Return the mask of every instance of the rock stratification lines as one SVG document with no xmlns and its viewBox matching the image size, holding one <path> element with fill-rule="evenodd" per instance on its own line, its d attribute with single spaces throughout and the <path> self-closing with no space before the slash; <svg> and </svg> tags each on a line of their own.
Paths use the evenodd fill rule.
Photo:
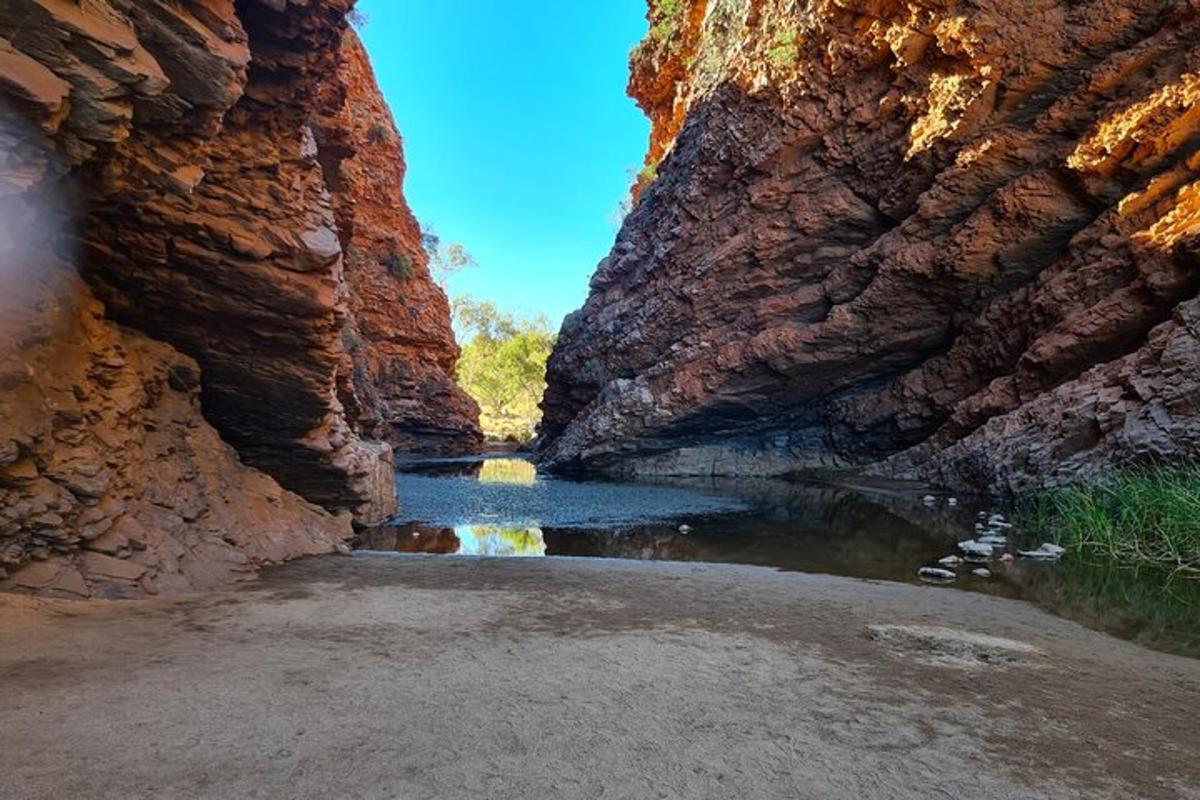
<svg viewBox="0 0 1200 800">
<path fill-rule="evenodd" d="M 459 352 L 452 332 L 448 303 L 441 288 L 431 278 L 419 226 L 402 193 L 405 163 L 399 134 L 377 86 L 367 53 L 353 31 L 342 40 L 335 78 L 322 84 L 321 114 L 316 127 L 319 155 L 329 185 L 343 249 L 351 319 L 342 334 L 352 365 L 340 392 L 351 418 L 363 434 L 391 442 L 399 452 L 468 452 L 482 445 L 478 406 L 453 380 Z"/>
<path fill-rule="evenodd" d="M 1115 466 L 1200 456 L 1200 12 L 1195 4 L 1161 0 L 1026 3 L 834 0 L 652 0 L 650 36 L 634 54 L 630 89 L 654 122 L 648 167 L 636 189 L 641 198 L 595 276 L 586 306 L 567 320 L 550 365 L 541 447 L 546 463 L 630 473 L 781 473 L 815 467 L 870 465 L 878 473 L 978 488 L 1018 489 L 1098 474 Z"/>
<path fill-rule="evenodd" d="M 403 281 L 378 269 L 356 274 L 342 210 L 368 204 L 376 221 L 401 220 L 407 245 L 420 238 L 402 197 L 400 162 L 379 177 L 387 191 L 327 176 L 320 141 L 351 116 L 334 101 L 365 103 L 390 130 L 390 118 L 345 19 L 353 0 L 220 0 L 203 3 L 12 0 L 0 4 L 0 196 L 6 220 L 30 223 L 4 225 L 5 280 L 21 291 L 5 314 L 0 403 L 0 586 L 87 595 L 171 591 L 209 586 L 251 571 L 255 565 L 335 549 L 350 533 L 350 521 L 381 521 L 396 509 L 390 443 L 411 446 L 413 421 L 472 440 L 475 409 L 449 389 L 456 351 L 445 300 L 422 265 Z M 382 297 L 420 310 L 386 330 L 371 314 Z M 364 398 L 353 377 L 364 368 L 387 402 Z M 378 158 L 400 157 L 398 137 Z M 331 84 L 355 86 L 349 96 L 325 88 Z"/>
</svg>

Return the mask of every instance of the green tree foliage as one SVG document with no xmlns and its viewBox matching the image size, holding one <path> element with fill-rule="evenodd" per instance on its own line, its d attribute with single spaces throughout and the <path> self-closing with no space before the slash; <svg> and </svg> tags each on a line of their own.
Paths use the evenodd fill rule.
<svg viewBox="0 0 1200 800">
<path fill-rule="evenodd" d="M 496 438 L 514 438 L 520 441 L 532 440 L 541 415 L 539 406 L 545 387 L 546 364 L 556 339 L 544 317 L 524 319 L 502 312 L 492 302 L 479 302 L 460 296 L 453 301 L 455 328 L 463 345 L 457 371 L 458 384 L 480 404 L 482 426 L 486 435 Z"/>
<path fill-rule="evenodd" d="M 444 288 L 451 276 L 463 270 L 478 267 L 477 260 L 461 244 L 444 242 L 432 227 L 423 226 L 422 245 L 428 257 L 430 271 L 435 281 Z"/>
</svg>

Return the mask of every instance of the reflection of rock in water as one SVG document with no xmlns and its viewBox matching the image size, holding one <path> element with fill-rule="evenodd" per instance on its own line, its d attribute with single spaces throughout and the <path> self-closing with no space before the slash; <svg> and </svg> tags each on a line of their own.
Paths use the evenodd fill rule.
<svg viewBox="0 0 1200 800">
<path fill-rule="evenodd" d="M 673 481 L 671 485 L 716 491 L 743 499 L 759 509 L 755 515 L 726 515 L 688 520 L 693 529 L 686 535 L 680 533 L 676 525 L 648 525 L 622 531 L 545 529 L 548 552 L 554 555 L 597 555 L 620 558 L 745 563 L 812 572 L 825 572 L 859 577 L 911 581 L 918 565 L 933 562 L 956 549 L 956 542 L 973 529 L 973 513 L 967 508 L 948 510 L 924 509 L 919 501 L 903 494 L 866 492 L 851 488 L 799 485 L 781 481 L 756 480 L 707 482 Z"/>
<path fill-rule="evenodd" d="M 839 483 L 826 481 L 806 483 L 779 479 L 710 477 L 706 478 L 679 478 L 655 480 L 666 485 L 714 492 L 743 499 L 775 520 L 821 524 L 854 513 L 854 507 L 869 517 L 893 515 L 937 538 L 957 541 L 972 534 L 977 512 L 993 506 L 980 498 L 961 498 L 952 506 L 940 500 L 928 505 L 921 500 L 928 490 L 923 486 L 898 482 L 861 479 Z"/>
<path fill-rule="evenodd" d="M 674 530 L 663 527 L 624 531 L 585 531 L 573 529 L 543 529 L 548 555 L 582 557 L 593 556 L 641 560 L 693 561 L 701 560 L 693 541 Z"/>
<path fill-rule="evenodd" d="M 475 459 L 454 459 L 432 460 L 398 462 L 398 471 L 403 474 L 415 474 L 433 477 L 461 477 L 472 478 L 480 476 L 483 462 Z"/>
<path fill-rule="evenodd" d="M 452 554 L 459 552 L 461 544 L 453 529 L 428 527 L 414 524 L 399 526 L 381 526 L 362 531 L 357 538 L 357 549 L 381 552 Z"/>
</svg>

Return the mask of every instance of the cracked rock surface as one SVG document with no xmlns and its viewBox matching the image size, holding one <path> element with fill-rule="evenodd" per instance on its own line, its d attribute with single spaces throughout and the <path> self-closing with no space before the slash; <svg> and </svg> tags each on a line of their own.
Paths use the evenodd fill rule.
<svg viewBox="0 0 1200 800">
<path fill-rule="evenodd" d="M 1011 490 L 1050 485 L 1152 460 L 1166 462 L 1200 456 L 1200 17 L 1196 3 L 1159 0 L 1024 3 L 911 0 L 688 0 L 682 4 L 651 2 L 652 35 L 634 52 L 630 90 L 654 122 L 647 170 L 634 190 L 639 200 L 594 278 L 586 306 L 567 319 L 550 365 L 541 446 L 544 464 L 630 474 L 777 474 L 812 468 L 863 466 L 876 473 L 966 488 Z"/>
<path fill-rule="evenodd" d="M 474 407 L 449 389 L 456 354 L 446 301 L 423 266 L 405 279 L 351 262 L 350 247 L 370 226 L 407 223 L 396 235 L 406 247 L 421 239 L 403 199 L 400 139 L 365 156 L 354 109 L 362 107 L 390 127 L 391 119 L 345 18 L 353 0 L 212 0 L 207 2 L 10 0 L 0 4 L 0 392 L 0 587 L 70 595 L 117 595 L 198 590 L 252 574 L 257 566 L 341 548 L 354 522 L 370 524 L 395 513 L 391 446 L 417 449 L 414 427 L 470 442 L 477 433 Z M 317 133 L 349 144 L 341 159 L 376 164 L 377 183 L 328 175 Z M 408 301 L 419 312 L 381 323 L 393 305 Z M 356 235 L 347 228 L 357 206 Z"/>
</svg>

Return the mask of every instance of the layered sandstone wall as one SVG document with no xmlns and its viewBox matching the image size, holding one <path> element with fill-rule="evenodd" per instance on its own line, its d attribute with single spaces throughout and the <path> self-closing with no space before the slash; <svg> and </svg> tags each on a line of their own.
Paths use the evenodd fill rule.
<svg viewBox="0 0 1200 800">
<path fill-rule="evenodd" d="M 110 153 L 91 161 L 78 181 L 88 198 L 83 269 L 114 317 L 170 343 L 197 359 L 202 369 L 204 413 L 249 463 L 271 473 L 287 488 L 334 511 L 348 507 L 365 520 L 380 520 L 393 510 L 388 448 L 361 440 L 348 423 L 336 391 L 336 376 L 345 356 L 340 333 L 347 320 L 344 266 L 329 193 L 320 166 L 311 124 L 318 82 L 333 71 L 350 0 L 336 2 L 217 4 L 231 15 L 215 21 L 163 4 L 129 4 L 130 25 L 166 79 L 150 97 L 133 99 L 134 125 Z M 187 47 L 198 26 L 209 35 Z M 80 40 L 77 51 L 96 45 Z"/>
<path fill-rule="evenodd" d="M 638 203 L 594 278 L 586 306 L 567 320 L 550 365 L 542 455 L 548 464 L 644 473 L 783 473 L 805 468 L 867 466 L 875 472 L 976 488 L 1011 489 L 1056 483 L 1126 465 L 1200 457 L 1200 181 L 1200 10 L 1195 2 L 1164 0 L 1011 3 L 1004 0 L 652 0 L 650 37 L 634 54 L 631 89 L 655 128 Z"/>
<path fill-rule="evenodd" d="M 200 371 L 195 361 L 165 344 L 113 323 L 78 274 L 75 261 L 77 220 L 56 182 L 47 180 L 52 163 L 44 149 L 28 147 L 35 135 L 16 114 L 0 118 L 0 403 L 0 588 L 68 597 L 118 597 L 202 590 L 251 576 L 260 565 L 340 550 L 353 532 L 349 512 L 336 516 L 283 489 L 273 478 L 246 466 L 201 414 Z"/>
<path fill-rule="evenodd" d="M 337 76 L 351 0 L 225 0 L 187 3 L 123 0 L 6 0 L 0 3 L 0 171 L 4 339 L 0 347 L 0 586 L 77 594 L 125 594 L 202 588 L 250 573 L 258 565 L 341 548 L 352 524 L 384 520 L 396 509 L 390 446 L 378 430 L 346 412 L 354 357 L 345 344 L 360 291 L 371 291 L 371 277 L 350 281 L 335 208 L 352 201 L 332 197 L 313 130 L 322 84 Z M 444 374 L 452 367 L 454 347 L 448 325 L 426 337 Z M 424 290 L 446 318 L 445 298 Z M 367 188 L 341 186 L 350 196 Z"/>
<path fill-rule="evenodd" d="M 265 474 L 246 466 L 200 414 L 200 368 L 173 348 L 104 319 L 103 308 L 65 263 L 54 295 L 45 295 L 17 333 L 6 323 L 2 332 L 21 338 L 20 353 L 6 346 L 0 354 L 0 590 L 27 591 L 66 597 L 130 597 L 145 594 L 175 594 L 210 589 L 253 576 L 258 566 L 344 550 L 353 531 L 348 511 L 337 517 L 289 492 Z"/>
<path fill-rule="evenodd" d="M 388 441 L 400 452 L 457 453 L 473 451 L 482 445 L 478 405 L 453 381 L 459 350 L 454 340 L 447 297 L 431 276 L 421 230 L 403 195 L 405 164 L 401 138 L 379 89 L 366 51 L 354 31 L 347 32 L 338 51 L 335 77 L 322 85 L 316 129 L 319 155 L 330 189 L 345 261 L 350 317 L 342 339 L 353 363 L 342 384 L 341 397 L 356 428 L 367 437 Z"/>
</svg>

